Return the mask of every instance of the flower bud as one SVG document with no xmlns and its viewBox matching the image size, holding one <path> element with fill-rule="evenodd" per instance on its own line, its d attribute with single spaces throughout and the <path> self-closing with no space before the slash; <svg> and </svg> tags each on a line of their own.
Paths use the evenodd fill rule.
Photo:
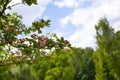
<svg viewBox="0 0 120 80">
<path fill-rule="evenodd" d="M 67 40 L 64 41 L 65 44 L 69 44 L 69 41 Z"/>
<path fill-rule="evenodd" d="M 38 35 L 36 34 L 32 34 L 31 37 L 34 38 Z"/>
</svg>

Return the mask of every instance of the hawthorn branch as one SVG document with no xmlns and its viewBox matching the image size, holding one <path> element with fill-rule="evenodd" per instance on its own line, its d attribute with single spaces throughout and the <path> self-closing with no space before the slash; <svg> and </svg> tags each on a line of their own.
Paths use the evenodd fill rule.
<svg viewBox="0 0 120 80">
<path fill-rule="evenodd" d="M 5 4 L 4 2 L 3 4 L 3 8 L 1 12 L 0 11 L 0 16 L 4 16 L 2 15 L 4 14 L 6 9 L 7 9 L 7 5 L 13 0 L 6 0 Z"/>
<path fill-rule="evenodd" d="M 10 6 L 8 7 L 13 7 L 19 5 L 19 4 L 23 4 L 22 1 L 21 3 L 17 3 Z"/>
</svg>

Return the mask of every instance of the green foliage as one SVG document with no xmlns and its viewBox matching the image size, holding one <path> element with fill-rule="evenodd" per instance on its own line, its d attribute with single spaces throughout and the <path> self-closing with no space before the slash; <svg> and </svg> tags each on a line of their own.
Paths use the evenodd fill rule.
<svg viewBox="0 0 120 80">
<path fill-rule="evenodd" d="M 109 53 L 106 52 L 108 51 L 110 44 L 111 46 L 111 43 L 113 35 L 113 29 L 109 27 L 109 24 L 106 18 L 99 20 L 98 25 L 95 26 L 97 35 L 96 36 L 98 46 L 98 50 L 94 53 L 95 57 L 95 62 L 96 66 L 95 64 L 96 70 L 96 80 L 105 80 L 109 78 L 110 77 L 109 73 L 108 69 L 109 70 L 107 66 L 109 66 L 106 64 L 110 63 L 108 61 L 108 57 Z"/>
<path fill-rule="evenodd" d="M 38 75 L 40 80 L 72 80 L 74 75 L 74 69 L 72 59 L 72 53 L 65 50 L 62 50 L 58 51 L 58 49 L 56 53 L 56 51 L 53 51 L 53 53 L 48 55 L 48 56 L 41 60 L 39 60 L 37 66 L 36 64 L 33 66 L 35 70 L 34 69 L 35 73 L 37 70 Z"/>
<path fill-rule="evenodd" d="M 119 31 L 115 33 L 113 29 L 113 28 L 110 27 L 109 23 L 106 18 L 102 18 L 104 19 L 99 20 L 98 25 L 96 25 L 96 31 L 97 35 L 96 36 L 98 47 L 98 48 L 94 54 L 95 63 L 96 71 L 96 80 L 118 80 L 120 79 L 119 75 L 120 75 L 118 71 L 120 70 L 118 63 L 119 63 L 119 59 L 117 58 L 120 58 L 119 55 L 120 55 L 119 51 L 119 47 L 120 45 L 118 39 L 119 41 L 118 37 L 119 39 L 118 35 Z"/>
<path fill-rule="evenodd" d="M 11 13 L 6 13 L 6 10 L 10 10 L 15 6 L 19 4 L 28 4 L 26 5 L 30 6 L 33 4 L 37 4 L 37 0 L 20 0 L 23 2 L 12 5 L 9 5 L 12 0 L 0 0 L 0 80 L 120 80 L 120 49 L 120 31 L 114 32 L 114 30 L 109 24 L 109 23 L 106 18 L 100 19 L 98 23 L 95 27 L 96 31 L 96 39 L 98 47 L 95 51 L 91 48 L 88 47 L 84 49 L 80 48 L 72 48 L 70 43 L 62 37 L 60 38 L 55 34 L 54 33 L 47 35 L 43 35 L 42 30 L 45 27 L 50 27 L 50 20 L 46 20 L 42 19 L 37 21 L 33 21 L 31 25 L 32 26 L 26 27 L 25 25 L 22 21 L 22 16 L 15 12 Z M 19 38 L 20 35 L 31 36 L 29 37 L 25 37 Z"/>
<path fill-rule="evenodd" d="M 8 66 L 2 66 L 4 67 L 0 67 L 0 80 L 11 80 L 9 79 L 13 80 L 12 79 L 8 73 L 8 70 L 11 68 Z"/>
<path fill-rule="evenodd" d="M 23 3 L 25 3 L 30 6 L 33 4 L 37 4 L 37 0 L 22 0 Z"/>
<path fill-rule="evenodd" d="M 94 79 L 95 74 L 95 70 L 92 56 L 93 56 L 94 49 L 93 51 L 93 49 L 88 47 L 88 48 L 83 49 L 79 48 L 75 48 L 73 49 L 74 53 L 74 57 L 73 57 L 75 69 L 74 80 L 94 80 L 95 78 Z"/>
<path fill-rule="evenodd" d="M 37 75 L 36 77 L 35 73 L 33 74 L 31 70 L 31 66 L 27 64 L 25 64 L 21 66 L 17 65 L 19 66 L 13 65 L 12 65 L 8 73 L 9 73 L 10 77 L 14 79 L 12 80 L 38 80 Z"/>
<path fill-rule="evenodd" d="M 114 40 L 113 40 L 110 52 L 109 59 L 110 57 L 110 62 L 112 63 L 109 64 L 110 70 L 111 68 L 111 73 L 110 74 L 114 76 L 116 80 L 119 80 L 120 78 L 119 74 L 120 75 L 119 69 L 120 71 L 120 66 L 119 68 L 120 65 L 118 64 L 120 61 L 120 50 L 119 52 L 120 48 L 120 40 L 119 42 L 120 36 L 120 31 L 117 31 L 114 36 Z"/>
</svg>

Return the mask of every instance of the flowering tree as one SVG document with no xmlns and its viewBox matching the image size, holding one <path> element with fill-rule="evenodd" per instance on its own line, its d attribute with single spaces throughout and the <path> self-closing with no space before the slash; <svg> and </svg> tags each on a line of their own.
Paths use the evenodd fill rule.
<svg viewBox="0 0 120 80">
<path fill-rule="evenodd" d="M 50 25 L 50 20 L 46 20 L 42 19 L 37 21 L 33 21 L 30 27 L 27 28 L 23 22 L 22 21 L 22 16 L 17 14 L 18 13 L 14 12 L 11 14 L 6 12 L 7 9 L 11 10 L 12 8 L 13 7 L 19 4 L 26 4 L 29 6 L 31 6 L 33 4 L 37 4 L 37 0 L 20 0 L 23 2 L 12 5 L 9 5 L 9 3 L 13 0 L 0 0 L 0 79 L 2 80 L 11 79 L 13 80 L 13 78 L 25 80 L 29 78 L 30 77 L 25 78 L 23 74 L 24 71 L 25 70 L 20 67 L 22 71 L 18 72 L 15 72 L 10 70 L 12 65 L 25 66 L 23 65 L 27 64 L 31 65 L 32 70 L 36 72 L 39 76 L 39 79 L 43 79 L 48 80 L 52 79 L 53 80 L 53 78 L 56 80 L 54 77 L 66 79 L 67 78 L 71 78 L 72 80 L 72 75 L 74 72 L 73 67 L 70 56 L 71 56 L 71 51 L 68 55 L 66 52 L 66 51 L 70 51 L 69 49 L 71 46 L 69 42 L 62 37 L 60 39 L 56 34 L 52 33 L 48 35 L 43 35 L 42 33 L 42 29 L 45 27 L 49 27 Z M 19 38 L 20 35 L 31 36 L 29 37 L 25 37 Z M 71 71 L 71 77 L 67 76 L 70 70 Z M 51 74 L 52 71 L 56 71 L 58 73 L 52 74 Z M 26 74 L 27 76 L 30 75 L 30 74 L 27 68 L 26 68 L 29 74 Z M 21 78 L 18 76 L 20 76 L 22 75 L 22 77 Z M 44 70 L 44 69 L 47 71 L 46 73 Z M 41 77 L 41 73 L 43 74 Z M 12 76 L 12 77 L 10 76 L 11 74 Z M 22 74 L 20 75 L 17 74 Z M 58 58 L 58 62 L 57 60 Z"/>
<path fill-rule="evenodd" d="M 37 0 L 22 0 L 22 3 L 20 3 L 9 6 L 9 3 L 13 0 L 1 0 L 0 3 L 0 66 L 8 65 L 13 64 L 17 64 L 26 63 L 26 62 L 31 64 L 32 63 L 39 59 L 40 55 L 45 54 L 44 56 L 47 56 L 47 52 L 52 50 L 54 48 L 55 50 L 59 50 L 64 48 L 66 47 L 70 47 L 70 46 L 69 42 L 62 37 L 63 38 L 58 38 L 56 34 L 53 33 L 47 36 L 42 34 L 42 28 L 51 26 L 50 25 L 50 20 L 46 20 L 42 19 L 37 21 L 32 22 L 31 27 L 26 28 L 22 21 L 22 16 L 19 15 L 15 12 L 12 14 L 6 12 L 7 9 L 10 9 L 10 11 L 12 7 L 19 4 L 28 4 L 26 5 L 31 6 L 33 4 L 37 4 Z M 31 35 L 31 37 L 26 37 L 20 38 L 17 36 L 25 34 L 23 35 L 27 35 L 25 36 Z"/>
</svg>

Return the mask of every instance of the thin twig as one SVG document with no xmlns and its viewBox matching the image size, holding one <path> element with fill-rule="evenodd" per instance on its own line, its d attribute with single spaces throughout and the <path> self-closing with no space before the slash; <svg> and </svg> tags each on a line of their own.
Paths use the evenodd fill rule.
<svg viewBox="0 0 120 80">
<path fill-rule="evenodd" d="M 8 7 L 13 7 L 20 4 L 24 4 L 22 2 L 21 3 L 17 3 L 10 6 Z"/>
</svg>

